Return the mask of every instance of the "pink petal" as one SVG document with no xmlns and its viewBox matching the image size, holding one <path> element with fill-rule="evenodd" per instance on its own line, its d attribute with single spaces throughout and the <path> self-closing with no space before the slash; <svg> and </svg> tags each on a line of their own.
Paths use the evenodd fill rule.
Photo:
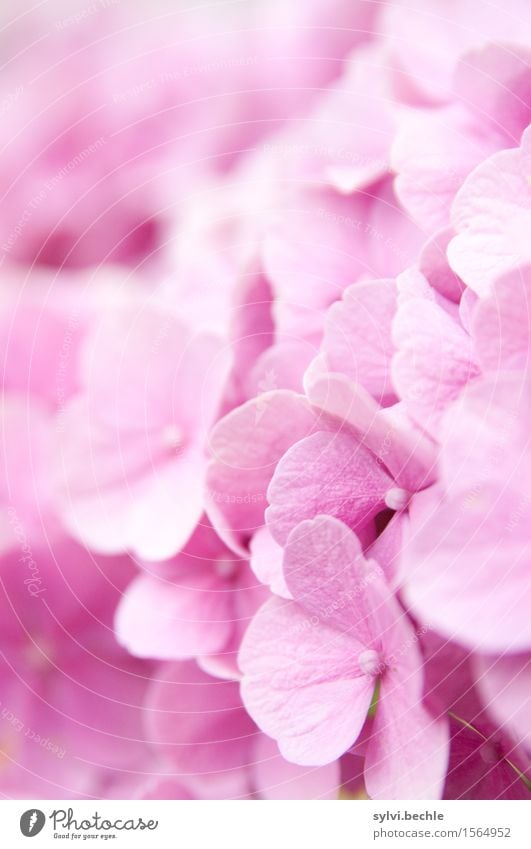
<svg viewBox="0 0 531 849">
<path fill-rule="evenodd" d="M 423 706 L 420 700 L 412 702 L 406 689 L 396 675 L 382 683 L 382 689 L 366 756 L 365 781 L 369 796 L 374 799 L 441 799 L 448 762 L 448 733 L 446 721 L 433 718 Z"/>
<path fill-rule="evenodd" d="M 353 53 L 341 78 L 321 96 L 310 116 L 305 116 L 287 136 L 285 146 L 287 151 L 282 150 L 282 164 L 290 178 L 295 174 L 298 180 L 329 185 L 340 193 L 350 194 L 382 179 L 389 169 L 389 148 L 394 127 L 392 94 L 391 89 L 394 81 L 388 67 L 387 57 L 378 45 L 369 44 L 360 47 Z M 370 87 L 371 97 L 366 95 Z"/>
<path fill-rule="evenodd" d="M 365 560 L 360 542 L 355 534 L 343 523 L 327 515 L 321 515 L 310 521 L 303 521 L 292 530 L 287 541 L 284 559 L 284 572 L 287 585 L 298 604 L 329 626 L 340 629 L 365 646 L 371 646 L 375 637 L 372 614 L 367 596 L 369 584 L 381 581 L 381 572 L 375 563 Z"/>
<path fill-rule="evenodd" d="M 247 400 L 246 388 L 253 368 L 274 342 L 274 327 L 272 315 L 272 297 L 270 285 L 259 268 L 256 272 L 249 271 L 244 274 L 236 287 L 235 297 L 236 303 L 231 311 L 229 324 L 231 341 L 230 349 L 234 362 L 231 378 L 242 393 L 242 400 Z M 217 378 L 218 393 L 223 389 L 223 382 Z M 209 298 L 212 287 L 210 277 L 207 298 Z M 207 390 L 215 388 L 213 383 Z M 268 387 L 269 388 L 280 388 L 280 386 Z M 209 399 L 206 392 L 205 399 Z M 212 378 L 216 380 L 214 373 Z M 219 316 L 217 322 L 219 327 Z"/>
<path fill-rule="evenodd" d="M 518 144 L 522 133 L 531 121 L 531 98 L 530 94 L 531 72 L 531 52 L 527 46 L 515 44 L 508 45 L 491 43 L 462 57 L 456 69 L 454 81 L 454 88 L 459 97 L 463 99 L 468 109 L 485 125 L 491 124 L 490 132 L 505 139 L 502 147 L 511 147 Z"/>
<path fill-rule="evenodd" d="M 445 618 L 444 633 L 453 625 L 457 638 L 469 645 L 485 644 L 484 652 L 497 652 L 509 649 L 514 638 L 514 652 L 529 646 L 529 629 L 524 610 L 528 595 L 525 578 L 528 545 L 525 530 L 530 508 L 525 493 L 527 470 L 529 463 L 528 439 L 529 397 L 527 382 L 520 374 L 494 374 L 470 386 L 445 417 L 441 458 L 442 485 L 446 493 L 439 508 L 437 496 L 433 498 L 430 515 L 422 518 L 411 543 L 420 564 L 424 555 L 428 558 L 425 576 L 415 575 L 414 583 L 419 585 L 419 594 L 425 595 L 427 588 L 423 584 L 432 568 L 438 571 L 432 589 L 439 594 L 430 617 Z M 454 610 L 463 617 L 466 604 L 471 607 L 464 622 L 454 622 Z M 442 610 L 445 605 L 451 607 L 445 617 Z M 503 632 L 503 620 L 512 625 Z M 449 598 L 452 593 L 458 593 L 451 603 Z"/>
<path fill-rule="evenodd" d="M 364 647 L 346 634 L 336 631 L 321 623 L 316 615 L 311 617 L 293 602 L 274 597 L 262 607 L 249 627 L 240 650 L 239 662 L 243 673 L 241 689 L 244 704 L 261 729 L 278 742 L 281 753 L 287 760 L 303 765 L 321 765 L 334 761 L 351 746 L 360 733 L 371 701 L 374 685 L 371 678 L 360 673 L 357 657 Z"/>
<path fill-rule="evenodd" d="M 389 582 L 393 581 L 398 572 L 404 536 L 407 530 L 408 520 L 407 512 L 399 512 L 394 515 L 384 529 L 378 535 L 376 539 L 367 549 L 366 553 L 368 558 L 377 562 Z"/>
<path fill-rule="evenodd" d="M 459 318 L 462 325 L 466 332 L 473 336 L 473 331 L 472 318 L 477 302 L 480 300 L 473 290 L 467 287 L 463 293 L 459 305 Z"/>
<path fill-rule="evenodd" d="M 282 322 L 276 326 L 283 332 L 290 332 L 304 338 L 319 328 L 319 317 L 328 306 L 338 299 L 348 285 L 363 277 L 379 278 L 393 276 L 411 264 L 424 238 L 420 230 L 404 213 L 398 202 L 390 179 L 385 179 L 367 190 L 346 198 L 328 191 L 307 191 L 296 196 L 277 214 L 267 233 L 264 243 L 264 265 L 279 301 Z"/>
<path fill-rule="evenodd" d="M 266 274 L 272 282 L 276 295 L 288 303 L 316 310 L 321 310 L 340 297 L 344 288 L 356 278 L 363 269 L 363 258 L 358 257 L 357 248 L 361 239 L 352 223 L 357 206 L 361 207 L 363 200 L 358 205 L 329 191 L 313 190 L 294 198 L 291 205 L 278 211 L 267 229 L 263 249 L 263 257 Z"/>
<path fill-rule="evenodd" d="M 478 131 L 477 121 L 462 104 L 453 104 L 435 109 L 420 109 L 406 114 L 393 145 L 392 164 L 397 173 L 396 192 L 408 213 L 430 233 L 448 227 L 452 201 L 466 177 L 478 163 L 505 145 L 498 134 L 491 140 L 487 134 Z"/>
<path fill-rule="evenodd" d="M 218 677 L 233 680 L 240 680 L 241 672 L 238 665 L 237 658 L 242 640 L 251 621 L 258 610 L 270 596 L 268 589 L 258 582 L 248 564 L 244 563 L 239 566 L 237 574 L 225 581 L 224 592 L 230 601 L 232 609 L 231 620 L 232 627 L 230 637 L 221 650 L 214 654 L 201 656 L 197 660 L 200 667 L 209 674 Z"/>
<path fill-rule="evenodd" d="M 176 424 L 187 436 L 197 429 L 208 429 L 219 404 L 230 362 L 220 340 L 207 334 L 193 335 L 171 312 L 140 303 L 136 306 L 109 311 L 100 325 L 96 326 L 87 344 L 84 359 L 84 379 L 90 403 L 91 414 L 103 421 L 108 420 L 113 427 L 144 430 L 159 429 Z"/>
<path fill-rule="evenodd" d="M 479 301 L 474 311 L 472 321 L 472 331 L 479 360 L 484 369 L 518 369 L 525 371 L 529 366 L 531 343 L 531 267 L 525 267 L 506 274 L 494 282 L 491 295 Z"/>
<path fill-rule="evenodd" d="M 379 464 L 388 469 L 398 485 L 413 491 L 433 480 L 435 473 L 435 452 L 433 444 L 420 427 L 415 426 L 403 408 L 403 403 L 382 410 L 373 398 L 363 388 L 339 374 L 320 374 L 314 378 L 307 373 L 308 379 L 306 390 L 308 397 L 313 405 L 350 426 L 357 435 L 359 440 L 370 449 Z"/>
<path fill-rule="evenodd" d="M 203 512 L 203 483 L 206 470 L 206 460 L 197 449 L 192 448 L 174 456 L 173 449 L 160 447 L 158 456 L 147 453 L 145 435 L 136 432 L 122 434 L 110 427 L 90 418 L 84 400 L 74 401 L 65 412 L 58 453 L 59 468 L 57 486 L 63 519 L 72 534 L 98 552 L 115 553 L 130 549 L 146 560 L 161 560 L 172 556 L 187 542 Z"/>
<path fill-rule="evenodd" d="M 493 155 L 480 165 L 470 174 L 457 195 L 452 208 L 452 222 L 457 234 L 448 246 L 448 256 L 451 267 L 481 298 L 491 292 L 494 281 L 501 275 L 531 261 L 531 250 L 527 236 L 531 203 L 531 190 L 528 179 L 530 160 L 529 146 L 531 137 L 529 131 L 524 134 L 521 148 L 502 151 Z"/>
<path fill-rule="evenodd" d="M 289 339 L 279 341 L 266 350 L 257 360 L 250 374 L 246 384 L 246 390 L 249 397 L 257 395 L 276 389 L 287 389 L 300 393 L 304 390 L 302 380 L 305 372 L 316 352 L 315 346 L 304 340 L 295 340 Z"/>
<path fill-rule="evenodd" d="M 210 678 L 192 662 L 163 665 L 159 668 L 156 681 L 152 684 L 146 708 L 149 733 L 156 751 L 170 762 L 182 782 L 195 793 L 205 798 L 223 798 L 248 794 L 250 787 L 249 768 L 253 759 L 253 750 L 257 735 L 256 727 L 242 707 L 237 683 Z"/>
<path fill-rule="evenodd" d="M 255 749 L 255 763 L 253 769 L 255 788 L 261 798 L 270 800 L 281 799 L 336 799 L 341 782 L 339 764 L 338 760 L 317 768 L 301 767 L 286 760 L 279 753 L 277 743 L 262 734 L 257 741 Z"/>
<path fill-rule="evenodd" d="M 405 79 L 403 86 L 409 85 L 411 99 L 423 101 L 427 98 L 438 101 L 447 99 L 451 92 L 455 66 L 462 55 L 477 46 L 481 46 L 490 41 L 521 43 L 529 42 L 531 33 L 527 6 L 525 0 L 511 0 L 506 7 L 507 14 L 499 16 L 499 8 L 483 0 L 401 0 L 394 2 L 384 7 L 380 23 L 386 42 L 397 58 L 398 65 Z"/>
<path fill-rule="evenodd" d="M 523 504 L 520 489 L 485 481 L 476 492 L 465 489 L 449 498 L 440 500 L 433 493 L 431 510 L 419 525 L 411 522 L 410 537 L 403 550 L 403 566 L 405 577 L 404 595 L 418 617 L 437 629 L 440 633 L 469 647 L 483 652 L 520 651 L 531 647 L 531 625 L 528 613 L 531 598 L 527 570 L 531 544 L 527 530 L 531 516 L 530 504 Z"/>
<path fill-rule="evenodd" d="M 394 348 L 391 337 L 391 326 L 396 307 L 396 285 L 394 280 L 377 280 L 357 283 L 345 290 L 342 301 L 331 306 L 327 313 L 323 348 L 330 371 L 342 373 L 361 385 L 382 404 L 393 391 L 390 383 L 389 370 Z"/>
<path fill-rule="evenodd" d="M 471 340 L 461 327 L 442 309 L 435 303 L 422 298 L 411 298 L 400 305 L 393 324 L 393 338 L 398 351 L 392 361 L 392 375 L 394 387 L 414 419 L 430 434 L 437 435 L 441 416 L 447 407 L 459 394 L 463 386 L 478 374 L 479 370 L 473 354 Z"/>
<path fill-rule="evenodd" d="M 223 648 L 232 631 L 232 605 L 228 592 L 213 574 L 200 573 L 194 581 L 190 574 L 184 574 L 180 584 L 177 580 L 167 581 L 151 576 L 140 575 L 129 586 L 117 611 L 115 629 L 119 642 L 133 655 L 164 660 L 191 659 L 198 655 L 215 652 Z"/>
<path fill-rule="evenodd" d="M 263 523 L 267 487 L 279 459 L 292 444 L 317 429 L 319 425 L 319 415 L 310 406 L 305 398 L 287 390 L 277 390 L 262 395 L 244 404 L 224 417 L 213 429 L 209 442 L 212 459 L 207 475 L 207 508 L 210 518 L 220 537 L 236 551 L 245 555 L 248 540 Z"/>
<path fill-rule="evenodd" d="M 353 529 L 360 530 L 383 509 L 385 493 L 391 488 L 392 480 L 370 451 L 346 431 L 335 433 L 317 432 L 296 443 L 287 451 L 278 464 L 267 493 L 269 504 L 266 513 L 267 524 L 274 538 L 280 545 L 284 545 L 291 530 L 303 519 L 312 518 L 321 513 L 325 513 L 340 519 Z"/>
<path fill-rule="evenodd" d="M 464 389 L 459 399 L 448 410 L 442 423 L 441 432 L 440 469 L 445 491 L 450 494 L 461 494 L 468 489 L 471 501 L 479 500 L 483 483 L 503 488 L 509 480 L 516 486 L 519 472 L 526 474 L 525 465 L 527 456 L 528 422 L 531 411 L 531 396 L 528 390 L 529 378 L 516 372 L 503 374 L 495 373 L 484 376 Z"/>
<path fill-rule="evenodd" d="M 282 547 L 275 542 L 268 527 L 264 526 L 255 533 L 250 544 L 251 559 L 250 564 L 254 573 L 261 582 L 270 588 L 272 592 L 284 598 L 290 598 L 291 594 L 286 584 L 283 571 L 283 560 L 284 552 Z"/>
</svg>

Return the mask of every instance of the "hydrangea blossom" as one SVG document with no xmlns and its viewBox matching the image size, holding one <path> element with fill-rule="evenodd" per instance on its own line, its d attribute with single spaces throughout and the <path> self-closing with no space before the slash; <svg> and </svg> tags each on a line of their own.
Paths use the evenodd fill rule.
<svg viewBox="0 0 531 849">
<path fill-rule="evenodd" d="M 0 795 L 7 798 L 270 799 L 526 799 L 531 791 L 531 518 L 529 421 L 531 414 L 531 14 L 526 0 L 508 0 L 501 12 L 485 0 L 295 0 L 177 9 L 147 5 L 29 9 L 8 23 L 1 89 L 0 213 Z"/>
</svg>

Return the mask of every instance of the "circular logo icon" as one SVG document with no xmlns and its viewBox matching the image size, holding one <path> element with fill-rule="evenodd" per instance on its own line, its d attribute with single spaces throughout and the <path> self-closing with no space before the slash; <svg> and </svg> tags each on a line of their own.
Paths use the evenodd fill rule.
<svg viewBox="0 0 531 849">
<path fill-rule="evenodd" d="M 20 819 L 20 829 L 23 835 L 27 837 L 33 837 L 40 833 L 45 824 L 46 818 L 44 813 L 37 809 L 30 809 L 23 813 Z"/>
</svg>

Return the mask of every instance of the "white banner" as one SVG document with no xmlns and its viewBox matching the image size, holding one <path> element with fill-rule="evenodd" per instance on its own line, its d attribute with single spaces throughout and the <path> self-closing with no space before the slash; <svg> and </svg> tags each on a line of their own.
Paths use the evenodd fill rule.
<svg viewBox="0 0 531 849">
<path fill-rule="evenodd" d="M 75 844 L 118 847 L 173 847 L 187 849 L 229 849 L 334 849 L 363 849 L 367 847 L 468 847 L 505 847 L 509 849 L 527 849 L 531 844 L 529 820 L 530 808 L 525 802 L 494 802 L 490 801 L 429 803 L 407 802 L 286 802 L 108 801 L 30 802 L 26 800 L 0 802 L 1 846 L 7 849 L 23 846 L 43 847 Z"/>
</svg>

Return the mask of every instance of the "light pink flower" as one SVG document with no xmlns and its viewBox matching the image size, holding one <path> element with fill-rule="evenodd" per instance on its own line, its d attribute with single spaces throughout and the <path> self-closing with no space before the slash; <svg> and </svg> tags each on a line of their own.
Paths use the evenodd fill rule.
<svg viewBox="0 0 531 849">
<path fill-rule="evenodd" d="M 161 761 L 195 794 L 201 798 L 304 798 L 335 798 L 340 780 L 338 762 L 315 768 L 297 766 L 286 761 L 279 753 L 274 743 L 262 735 L 243 707 L 236 682 L 218 680 L 208 676 L 193 663 L 173 663 L 159 667 L 148 697 L 147 712 L 149 735 Z"/>
<path fill-rule="evenodd" d="M 448 255 L 451 267 L 480 298 L 491 293 L 494 281 L 505 272 L 512 270 L 531 261 L 531 253 L 527 237 L 528 225 L 531 203 L 531 188 L 528 178 L 531 159 L 531 134 L 528 129 L 523 135 L 520 147 L 495 153 L 483 162 L 468 176 L 456 197 L 452 209 L 452 224 L 457 233 L 448 246 Z"/>
<path fill-rule="evenodd" d="M 394 86 L 396 82 L 388 53 L 376 42 L 357 47 L 347 62 L 342 75 L 317 101 L 315 107 L 298 121 L 292 121 L 285 130 L 277 135 L 270 144 L 277 160 L 280 173 L 286 179 L 304 180 L 309 185 L 326 185 L 345 195 L 364 189 L 385 177 L 389 170 L 391 145 L 395 129 L 397 105 L 394 101 Z"/>
<path fill-rule="evenodd" d="M 150 7 L 106 5 L 87 15 L 82 12 L 27 10 L 19 20 L 10 22 L 10 49 L 6 51 L 6 71 L 0 99 L 9 116 L 2 140 L 3 157 L 0 173 L 5 193 L 0 221 L 0 243 L 4 256 L 17 263 L 76 268 L 116 262 L 133 266 L 148 259 L 156 265 L 177 206 L 205 174 L 228 171 L 248 149 L 291 117 L 308 109 L 319 90 L 338 75 L 344 55 L 368 35 L 376 9 L 369 3 L 334 2 L 333 11 L 322 0 L 292 3 L 288 15 L 282 4 L 223 7 L 214 6 L 167 9 L 163 14 Z M 329 14 L 334 15 L 334 29 L 327 24 Z"/>
<path fill-rule="evenodd" d="M 208 514 L 219 536 L 235 551 L 246 557 L 251 536 L 263 525 L 267 489 L 278 461 L 288 448 L 298 440 L 320 429 L 323 417 L 318 410 L 314 410 L 303 396 L 288 390 L 274 390 L 252 399 L 231 412 L 216 424 L 209 437 L 209 449 L 212 457 L 207 474 L 206 506 Z"/>
<path fill-rule="evenodd" d="M 399 302 L 392 326 L 392 333 L 395 349 L 390 368 L 392 384 L 414 422 L 436 440 L 438 436 L 441 417 L 452 401 L 458 398 L 464 386 L 478 375 L 479 369 L 471 337 L 462 326 L 457 307 L 430 287 L 421 273 L 414 270 L 403 275 L 398 284 Z"/>
<path fill-rule="evenodd" d="M 277 329 L 299 338 L 319 338 L 322 331 L 324 312 L 333 302 L 338 300 L 347 286 L 359 279 L 392 277 L 411 265 L 424 239 L 421 229 L 414 225 L 398 204 L 390 178 L 385 178 L 365 190 L 347 197 L 320 186 L 309 186 L 287 193 L 270 215 L 266 224 L 262 249 L 264 268 L 276 297 L 274 312 Z"/>
<path fill-rule="evenodd" d="M 295 443 L 284 455 L 278 464 L 267 494 L 269 505 L 266 511 L 266 521 L 274 539 L 281 545 L 285 545 L 290 533 L 300 521 L 322 514 L 334 516 L 344 522 L 361 536 L 371 541 L 371 522 L 386 506 L 386 495 L 393 487 L 393 480 L 381 463 L 377 463 L 375 455 L 345 428 L 342 433 L 340 426 L 337 431 L 319 431 Z"/>
<path fill-rule="evenodd" d="M 382 35 L 392 54 L 401 78 L 403 96 L 408 95 L 413 102 L 443 102 L 451 97 L 453 75 L 457 64 L 463 55 L 490 42 L 528 45 L 531 40 L 531 26 L 525 0 L 511 0 L 504 6 L 505 14 L 500 16 L 500 7 L 484 0 L 395 0 L 384 7 L 381 19 Z"/>
<path fill-rule="evenodd" d="M 397 305 L 397 288 L 394 280 L 361 281 L 347 288 L 343 294 L 342 300 L 332 305 L 327 312 L 322 347 L 324 362 L 328 371 L 341 373 L 362 386 L 383 405 L 396 399 L 390 379 L 390 365 L 395 349 L 391 335 L 393 320 Z"/>
<path fill-rule="evenodd" d="M 440 455 L 440 482 L 417 498 L 402 562 L 406 598 L 416 613 L 442 634 L 476 650 L 488 653 L 524 651 L 530 647 L 531 633 L 528 612 L 530 600 L 527 566 L 529 554 L 528 521 L 530 506 L 526 491 L 529 457 L 528 432 L 529 380 L 517 374 L 495 375 L 469 386 L 445 416 Z"/>
<path fill-rule="evenodd" d="M 247 709 L 266 733 L 278 740 L 283 756 L 299 764 L 324 764 L 334 760 L 350 748 L 361 732 L 378 682 L 380 690 L 372 732 L 366 755 L 365 778 L 369 795 L 378 798 L 440 798 L 447 762 L 447 735 L 445 724 L 431 716 L 422 705 L 422 661 L 412 625 L 383 582 L 377 564 L 365 560 L 357 537 L 339 521 L 323 515 L 296 527 L 288 539 L 284 563 L 285 576 L 294 601 L 273 599 L 261 609 L 246 634 L 240 654 L 240 664 L 243 670 L 242 695 Z"/>
<path fill-rule="evenodd" d="M 531 77 L 531 54 L 527 48 L 489 44 L 482 49 L 468 53 L 461 57 L 455 69 L 450 103 L 428 109 L 418 108 L 402 114 L 400 126 L 393 143 L 392 164 L 397 173 L 396 192 L 405 208 L 421 226 L 436 230 L 449 225 L 451 203 L 466 177 L 476 166 L 496 151 L 517 146 L 531 116 L 529 85 Z"/>
<path fill-rule="evenodd" d="M 85 352 L 82 393 L 65 409 L 59 451 L 61 497 L 64 520 L 75 535 L 95 549 L 107 553 L 132 550 L 145 559 L 158 560 L 172 556 L 187 542 L 201 516 L 206 459 L 202 440 L 213 421 L 223 393 L 231 358 L 219 339 L 205 334 L 194 335 L 174 316 L 149 305 L 112 309 L 94 329 Z"/>
<path fill-rule="evenodd" d="M 531 345 L 531 267 L 525 266 L 508 273 L 495 280 L 490 295 L 479 300 L 471 315 L 471 328 L 479 361 L 484 371 L 520 371 L 524 373 L 528 371 Z"/>
<path fill-rule="evenodd" d="M 526 0 L 508 0 L 501 12 L 487 0 L 265 0 L 180 8 L 132 3 L 51 12 L 43 3 L 5 21 L 0 89 L 0 474 L 0 796 L 37 798 L 242 799 L 361 798 L 525 798 L 531 786 L 529 722 L 530 562 L 531 276 L 531 19 Z"/>
<path fill-rule="evenodd" d="M 129 586 L 118 609 L 115 626 L 118 640 L 134 655 L 162 660 L 198 659 L 201 666 L 214 674 L 231 678 L 239 678 L 235 656 L 248 623 L 268 594 L 266 589 L 256 581 L 247 563 L 223 545 L 206 520 L 199 525 L 189 542 L 173 560 L 151 567 L 146 564 L 145 569 Z"/>
</svg>

